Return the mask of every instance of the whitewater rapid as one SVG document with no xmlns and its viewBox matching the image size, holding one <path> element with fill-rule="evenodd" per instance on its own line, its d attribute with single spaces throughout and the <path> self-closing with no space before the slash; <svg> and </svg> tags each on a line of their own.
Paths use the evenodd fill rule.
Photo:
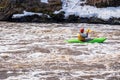
<svg viewBox="0 0 120 80">
<path fill-rule="evenodd" d="M 0 22 L 0 80 L 53 80 L 119 80 L 120 78 L 120 26 L 118 25 L 113 25 L 93 24 L 84 24 L 74 23 L 64 24 L 48 23 L 50 24 L 44 23 L 16 23 Z M 64 41 L 71 38 L 75 38 L 81 27 L 83 27 L 86 29 L 90 28 L 93 32 L 90 33 L 89 37 L 105 37 L 108 39 L 103 43 L 98 43 L 90 44 L 92 43 L 80 44 L 77 43 L 73 44 L 67 43 Z"/>
</svg>

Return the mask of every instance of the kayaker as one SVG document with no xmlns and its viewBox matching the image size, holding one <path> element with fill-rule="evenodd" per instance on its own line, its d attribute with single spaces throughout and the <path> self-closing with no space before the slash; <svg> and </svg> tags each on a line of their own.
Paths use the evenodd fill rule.
<svg viewBox="0 0 120 80">
<path fill-rule="evenodd" d="M 90 32 L 90 29 L 87 30 L 85 34 L 84 29 L 85 28 L 81 28 L 79 33 L 78 36 L 78 40 L 83 41 L 85 42 L 87 37 L 88 37 L 88 33 Z"/>
</svg>

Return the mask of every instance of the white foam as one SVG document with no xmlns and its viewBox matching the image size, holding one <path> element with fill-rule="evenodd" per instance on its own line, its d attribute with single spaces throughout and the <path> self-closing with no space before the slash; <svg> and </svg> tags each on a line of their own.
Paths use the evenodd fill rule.
<svg viewBox="0 0 120 80">
<path fill-rule="evenodd" d="M 34 53 L 30 55 L 29 54 L 28 58 L 34 58 L 32 59 L 38 58 L 42 58 L 46 57 L 47 54 L 43 53 Z"/>
<path fill-rule="evenodd" d="M 6 46 L 0 46 L 0 52 L 7 51 L 8 49 L 8 47 Z"/>
</svg>

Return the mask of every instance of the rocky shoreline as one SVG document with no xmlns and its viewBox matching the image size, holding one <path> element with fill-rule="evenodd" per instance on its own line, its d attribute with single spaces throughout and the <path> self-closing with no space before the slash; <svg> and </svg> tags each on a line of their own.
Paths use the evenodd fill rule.
<svg viewBox="0 0 120 80">
<path fill-rule="evenodd" d="M 84 18 L 78 16 L 72 15 L 71 15 L 66 19 L 64 19 L 64 14 L 62 13 L 58 13 L 60 14 L 55 14 L 52 16 L 50 17 L 52 18 L 48 18 L 47 15 L 37 16 L 39 15 L 25 16 L 20 18 L 16 18 L 12 19 L 12 18 L 7 21 L 14 22 L 29 22 L 44 23 L 87 23 L 102 24 L 107 24 L 116 25 L 120 25 L 120 18 L 111 18 L 108 20 L 104 20 L 96 17 L 86 18 L 88 17 Z"/>
<path fill-rule="evenodd" d="M 69 15 L 66 19 L 64 14 L 65 13 L 64 11 L 57 14 L 54 14 L 55 11 L 58 11 L 62 9 L 63 4 L 62 0 L 48 0 L 48 3 L 42 2 L 42 0 L 36 0 L 32 1 L 26 0 L 23 1 L 19 0 L 0 0 L 0 21 L 4 21 L 17 22 L 31 22 L 48 23 L 91 23 L 108 24 L 120 24 L 120 18 L 116 18 L 114 17 L 107 20 L 102 19 L 100 18 L 94 17 L 86 18 L 88 17 L 77 16 L 73 14 L 74 15 Z M 108 7 L 115 7 L 120 6 L 119 1 L 117 0 L 118 1 L 110 0 L 87 0 L 87 2 L 85 3 L 81 3 L 78 5 L 85 6 L 83 5 L 88 5 L 95 6 L 99 8 Z M 38 15 L 25 16 L 18 18 L 13 18 L 11 17 L 15 14 L 20 14 L 24 12 L 22 11 L 26 11 L 38 13 L 42 13 L 43 15 L 40 16 Z"/>
</svg>

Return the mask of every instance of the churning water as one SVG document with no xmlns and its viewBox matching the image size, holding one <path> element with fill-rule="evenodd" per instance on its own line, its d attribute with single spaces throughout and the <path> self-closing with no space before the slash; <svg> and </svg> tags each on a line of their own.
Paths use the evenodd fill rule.
<svg viewBox="0 0 120 80">
<path fill-rule="evenodd" d="M 14 23 L 0 22 L 0 80 L 120 80 L 120 26 L 118 25 L 113 25 L 91 24 L 75 24 L 71 23 L 67 24 L 60 24 L 52 23 L 48 24 L 42 23 Z M 85 29 L 89 28 L 94 32 L 91 32 L 89 36 L 93 38 L 94 37 L 106 37 L 107 39 L 104 43 L 84 44 L 73 44 L 67 43 L 64 41 L 71 38 L 75 38 L 78 36 L 76 36 L 79 31 L 80 27 L 84 27 Z"/>
</svg>

